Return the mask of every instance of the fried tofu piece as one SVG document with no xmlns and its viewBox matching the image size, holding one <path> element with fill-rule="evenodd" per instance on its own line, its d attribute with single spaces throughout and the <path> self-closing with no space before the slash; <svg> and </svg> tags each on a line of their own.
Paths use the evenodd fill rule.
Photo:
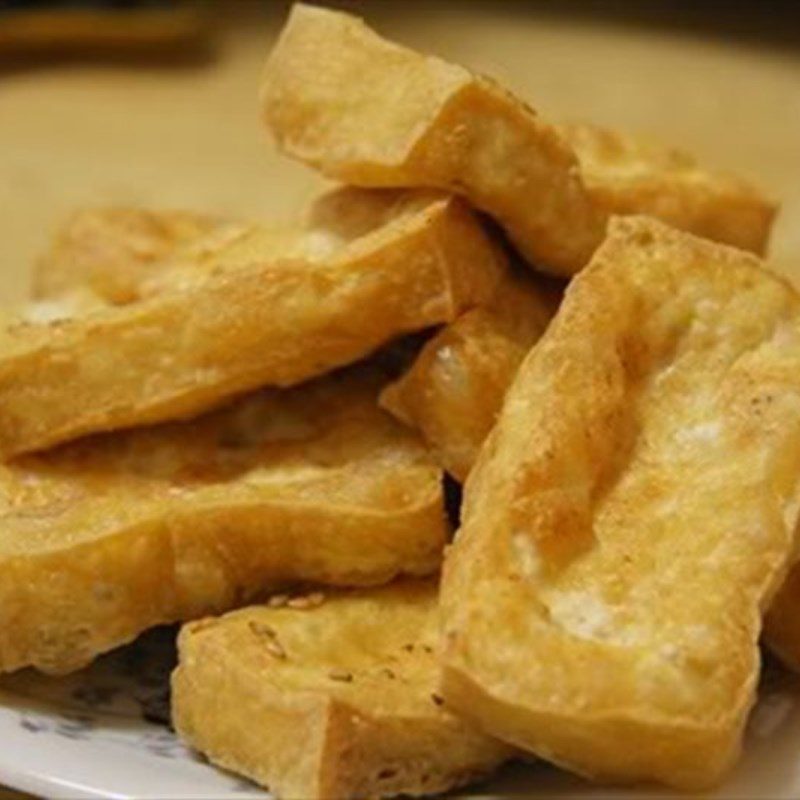
<svg viewBox="0 0 800 800">
<path fill-rule="evenodd" d="M 371 230 L 362 225 L 351 237 L 346 226 L 309 228 L 294 233 L 248 225 L 195 248 L 196 255 L 152 276 L 141 289 L 140 301 L 46 324 L 29 323 L 7 326 L 0 339 L 0 454 L 5 456 L 39 449 L 86 434 L 188 417 L 218 405 L 230 396 L 263 386 L 290 386 L 361 358 L 396 336 L 452 320 L 490 296 L 501 273 L 496 250 L 471 212 L 456 199 L 434 194 L 408 193 L 387 212 L 383 204 L 376 208 Z M 37 319 L 38 306 L 27 310 L 28 319 Z"/>
<path fill-rule="evenodd" d="M 48 251 L 35 265 L 33 280 L 33 296 L 38 299 L 58 297 L 77 288 L 88 288 L 111 304 L 124 304 L 139 299 L 140 286 L 184 245 L 225 226 L 222 220 L 209 215 L 178 211 L 156 211 L 134 208 L 111 208 L 82 209 L 72 215 L 57 232 Z"/>
<path fill-rule="evenodd" d="M 544 331 L 555 309 L 554 298 L 537 287 L 532 281 L 509 277 L 500 284 L 494 297 L 487 307 L 471 310 L 443 329 L 426 343 L 408 371 L 383 391 L 380 398 L 381 406 L 405 423 L 419 431 L 434 453 L 439 463 L 459 482 L 465 480 L 485 439 L 495 422 L 507 390 L 525 356 Z"/>
<path fill-rule="evenodd" d="M 511 749 L 474 729 L 448 710 L 437 694 L 438 592 L 435 582 L 402 582 L 383 588 L 328 596 L 322 604 L 306 610 L 257 606 L 184 626 L 179 638 L 179 664 L 172 678 L 172 718 L 179 734 L 218 765 L 244 775 L 270 788 L 279 798 L 330 799 L 424 795 L 442 792 L 485 775 L 511 755 Z"/>
<path fill-rule="evenodd" d="M 373 187 L 432 187 L 464 194 L 473 205 L 491 214 L 502 224 L 517 247 L 531 263 L 558 274 L 569 275 L 583 267 L 602 238 L 606 220 L 583 187 L 574 153 L 553 127 L 540 120 L 534 111 L 490 80 L 436 58 L 423 55 L 380 38 L 359 19 L 340 12 L 297 4 L 267 64 L 262 85 L 263 116 L 281 148 L 289 155 L 307 163 L 332 177 L 354 185 Z"/>
<path fill-rule="evenodd" d="M 583 267 L 602 240 L 609 214 L 647 214 L 704 236 L 759 252 L 764 251 L 776 206 L 743 181 L 703 170 L 684 154 L 648 146 L 623 135 L 587 126 L 554 126 L 541 119 L 531 108 L 489 79 L 432 56 L 426 56 L 381 38 L 357 17 L 297 3 L 267 63 L 262 84 L 263 118 L 283 151 L 337 180 L 364 187 L 432 187 L 465 195 L 474 206 L 495 217 L 530 265 L 557 275 L 570 276 Z"/>
<path fill-rule="evenodd" d="M 709 171 L 701 167 L 691 155 L 679 150 L 647 143 L 615 131 L 587 124 L 560 125 L 559 130 L 576 152 L 586 188 L 599 207 L 610 214 L 648 214 L 674 226 L 707 238 L 761 254 L 765 252 L 778 206 L 750 184 L 734 176 Z"/>
<path fill-rule="evenodd" d="M 800 491 L 800 303 L 794 290 L 751 255 L 676 231 L 646 217 L 615 218 L 608 237 L 585 271 L 572 282 L 556 318 L 520 367 L 495 426 L 466 484 L 461 528 L 446 560 L 442 591 L 444 647 L 442 689 L 446 701 L 495 735 L 576 772 L 604 781 L 654 780 L 688 790 L 717 783 L 739 755 L 743 725 L 753 702 L 758 678 L 761 616 L 793 560 Z"/>
<path fill-rule="evenodd" d="M 31 665 L 52 674 L 74 670 L 152 626 L 226 611 L 261 592 L 300 582 L 350 586 L 381 584 L 400 574 L 427 575 L 438 569 L 447 533 L 440 472 L 416 436 L 377 408 L 377 396 L 384 377 L 363 366 L 288 390 L 264 390 L 197 420 L 88 438 L 44 454 L 24 457 L 1 467 L 0 490 L 0 672 Z"/>
</svg>

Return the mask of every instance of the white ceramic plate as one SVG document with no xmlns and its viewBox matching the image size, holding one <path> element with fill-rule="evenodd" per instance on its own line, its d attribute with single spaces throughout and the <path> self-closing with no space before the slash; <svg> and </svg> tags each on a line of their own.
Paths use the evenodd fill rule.
<svg viewBox="0 0 800 800">
<path fill-rule="evenodd" d="M 28 671 L 3 679 L 0 691 L 0 784 L 47 798 L 113 798 L 117 800 L 181 799 L 250 800 L 269 797 L 252 784 L 213 768 L 183 747 L 168 727 L 168 675 L 174 663 L 173 631 L 165 629 L 152 632 L 133 645 L 110 654 L 82 673 L 59 679 L 46 678 Z M 760 702 L 750 722 L 745 758 L 728 784 L 714 796 L 722 798 L 800 798 L 800 701 L 800 687 L 791 676 L 770 668 L 763 682 Z M 517 765 L 464 797 L 484 798 L 624 798 L 661 798 L 675 796 L 666 792 L 635 790 L 622 791 L 593 787 L 553 769 L 536 765 Z"/>
</svg>

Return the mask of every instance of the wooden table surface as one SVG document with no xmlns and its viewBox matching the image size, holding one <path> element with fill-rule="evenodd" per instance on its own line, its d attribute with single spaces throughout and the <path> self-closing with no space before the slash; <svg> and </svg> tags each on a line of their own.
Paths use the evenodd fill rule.
<svg viewBox="0 0 800 800">
<path fill-rule="evenodd" d="M 318 180 L 304 168 L 280 158 L 259 125 L 256 95 L 262 61 L 286 11 L 284 4 L 244 3 L 222 5 L 218 57 L 195 65 L 65 63 L 0 64 L 0 297 L 11 303 L 25 296 L 28 267 L 58 220 L 76 206 L 109 203 L 185 207 L 280 219 L 294 215 Z M 756 180 L 784 203 L 772 250 L 776 264 L 800 278 L 800 49 L 784 37 L 727 35 L 707 28 L 694 30 L 599 15 L 596 3 L 566 3 L 557 14 L 547 3 L 373 2 L 356 4 L 386 34 L 495 75 L 552 118 L 586 119 L 634 131 L 688 148 L 711 165 L 737 171 Z"/>
</svg>

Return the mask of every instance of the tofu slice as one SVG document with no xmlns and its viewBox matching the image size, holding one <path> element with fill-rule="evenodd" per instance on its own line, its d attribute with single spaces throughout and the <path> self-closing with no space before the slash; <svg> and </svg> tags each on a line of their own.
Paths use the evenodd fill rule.
<svg viewBox="0 0 800 800">
<path fill-rule="evenodd" d="M 41 455 L 27 456 L 0 467 L 0 673 L 31 665 L 46 672 L 62 673 L 81 668 L 101 653 L 129 641 L 149 627 L 226 611 L 263 592 L 298 583 L 353 586 L 381 584 L 400 574 L 423 576 L 437 571 L 447 534 L 440 473 L 416 436 L 376 407 L 383 374 L 369 367 L 357 367 L 290 390 L 265 390 L 197 420 L 89 438 Z"/>
<path fill-rule="evenodd" d="M 521 362 L 544 331 L 556 307 L 555 293 L 521 277 L 508 277 L 499 284 L 495 295 L 486 307 L 469 311 L 444 328 L 425 344 L 409 370 L 381 393 L 380 404 L 401 421 L 420 432 L 440 464 L 459 482 L 466 480 L 481 447 L 500 411 L 505 394 Z"/>
<path fill-rule="evenodd" d="M 447 62 L 421 54 L 382 39 L 355 16 L 297 3 L 267 63 L 262 84 L 262 105 L 265 122 L 284 152 L 345 183 L 369 187 L 431 187 L 460 193 L 499 221 L 524 256 L 533 264 L 558 274 L 571 274 L 584 266 L 602 238 L 606 217 L 595 208 L 582 183 L 575 154 L 553 127 L 539 119 L 535 112 L 493 82 Z"/>
<path fill-rule="evenodd" d="M 776 206 L 744 182 L 702 170 L 683 155 L 648 147 L 625 136 L 592 129 L 554 126 L 489 78 L 385 40 L 354 16 L 297 3 L 266 65 L 262 85 L 262 116 L 281 150 L 333 178 L 362 187 L 430 187 L 456 192 L 496 219 L 531 267 L 568 277 L 583 268 L 602 239 L 611 213 L 651 214 L 705 236 L 758 251 L 764 250 Z"/>
<path fill-rule="evenodd" d="M 163 269 L 163 264 L 188 244 L 225 226 L 223 220 L 209 215 L 180 211 L 159 211 L 136 208 L 109 207 L 79 210 L 68 218 L 57 232 L 49 249 L 35 264 L 33 279 L 33 296 L 37 299 L 55 298 L 79 288 L 87 288 L 110 304 L 124 304 L 138 299 L 142 284 L 153 274 Z"/>
<path fill-rule="evenodd" d="M 280 797 L 313 800 L 436 794 L 467 783 L 490 772 L 511 755 L 511 749 L 481 733 L 452 713 L 437 694 L 438 607 L 436 582 L 400 582 L 384 588 L 331 595 L 320 605 L 305 609 L 256 606 L 184 626 L 179 638 L 179 664 L 172 678 L 172 719 L 179 734 L 216 764 L 257 781 Z"/>
<path fill-rule="evenodd" d="M 687 790 L 717 784 L 739 755 L 743 725 L 754 700 L 759 669 L 761 617 L 795 557 L 795 529 L 800 501 L 800 307 L 796 293 L 753 256 L 682 233 L 651 220 L 632 217 L 614 219 L 608 238 L 587 268 L 571 285 L 554 323 L 523 363 L 508 394 L 500 417 L 467 482 L 460 530 L 446 560 L 442 593 L 444 639 L 442 691 L 446 701 L 491 733 L 555 763 L 595 779 L 616 782 L 654 780 Z"/>
<path fill-rule="evenodd" d="M 390 216 L 381 203 L 368 230 L 312 228 L 291 232 L 247 225 L 191 248 L 191 257 L 182 256 L 169 270 L 158 271 L 141 289 L 138 301 L 48 323 L 36 323 L 39 307 L 26 310 L 30 321 L 6 326 L 0 334 L 0 455 L 6 456 L 40 449 L 87 434 L 193 416 L 237 394 L 263 386 L 290 386 L 360 359 L 394 337 L 453 319 L 491 294 L 500 274 L 496 247 L 490 243 L 476 218 L 459 201 L 440 195 L 411 193 L 394 203 Z"/>
<path fill-rule="evenodd" d="M 576 152 L 584 182 L 592 200 L 609 214 L 645 214 L 659 219 L 673 226 L 710 239 L 762 254 L 766 251 L 771 229 L 778 206 L 749 183 L 735 176 L 704 169 L 689 153 L 638 139 L 620 132 L 588 124 L 559 125 L 559 130 Z"/>
</svg>

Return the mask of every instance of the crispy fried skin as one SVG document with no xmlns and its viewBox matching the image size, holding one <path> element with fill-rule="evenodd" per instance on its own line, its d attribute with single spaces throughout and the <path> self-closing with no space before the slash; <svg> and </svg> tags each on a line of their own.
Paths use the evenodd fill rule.
<svg viewBox="0 0 800 800">
<path fill-rule="evenodd" d="M 432 187 L 460 193 L 499 222 L 530 265 L 564 277 L 581 270 L 602 240 L 609 213 L 648 214 L 696 233 L 759 252 L 764 250 L 776 206 L 743 181 L 703 170 L 684 154 L 648 146 L 622 135 L 587 126 L 553 126 L 542 120 L 533 110 L 491 80 L 454 65 L 384 40 L 357 18 L 338 12 L 297 4 L 266 66 L 262 88 L 263 117 L 284 152 L 341 181 L 367 187 Z"/>
<path fill-rule="evenodd" d="M 765 252 L 777 206 L 750 184 L 734 176 L 709 171 L 701 167 L 693 157 L 682 151 L 644 142 L 618 132 L 587 124 L 560 125 L 559 130 L 577 154 L 584 182 L 593 200 L 609 214 L 647 214 L 686 231 L 761 254 Z"/>
<path fill-rule="evenodd" d="M 559 274 L 571 274 L 584 266 L 603 235 L 605 216 L 594 207 L 581 181 L 575 155 L 554 128 L 539 119 L 535 112 L 491 81 L 436 58 L 424 56 L 380 38 L 359 19 L 342 13 L 297 3 L 268 62 L 261 87 L 264 118 L 283 151 L 321 170 L 324 174 L 357 186 L 425 186 L 458 192 L 499 220 L 529 262 Z"/>
<path fill-rule="evenodd" d="M 510 277 L 501 282 L 495 295 L 485 308 L 471 310 L 443 329 L 427 342 L 409 370 L 381 393 L 381 405 L 406 424 L 418 430 L 431 448 L 440 464 L 458 481 L 465 480 L 501 408 L 504 396 L 522 360 L 543 332 L 554 310 L 555 300 L 528 280 Z"/>
<path fill-rule="evenodd" d="M 110 306 L 50 324 L 26 323 L 7 327 L 0 342 L 0 451 L 4 456 L 39 449 L 89 433 L 184 418 L 212 408 L 233 395 L 265 385 L 289 386 L 363 357 L 393 337 L 453 319 L 490 296 L 501 273 L 496 250 L 471 212 L 458 200 L 428 193 L 398 194 L 388 213 L 382 200 L 373 213 L 371 229 L 362 222 L 356 231 L 343 224 L 288 232 L 247 225 L 225 233 L 221 239 L 190 246 L 191 258 L 181 257 L 171 270 L 159 271 L 140 288 L 141 300 L 122 306 Z"/>
<path fill-rule="evenodd" d="M 485 736 L 450 712 L 437 695 L 438 594 L 435 582 L 401 582 L 379 589 L 329 595 L 322 605 L 306 610 L 257 606 L 184 626 L 179 639 L 180 661 L 172 682 L 173 721 L 179 733 L 215 763 L 267 785 L 279 797 L 313 800 L 436 794 L 466 783 L 489 772 L 512 754 L 510 748 Z"/>
<path fill-rule="evenodd" d="M 380 584 L 399 574 L 425 575 L 437 570 L 446 533 L 440 473 L 416 437 L 377 408 L 376 400 L 383 376 L 359 367 L 289 390 L 265 390 L 197 420 L 94 437 L 3 466 L 0 475 L 0 672 L 31 665 L 54 674 L 80 668 L 100 653 L 128 641 L 150 626 L 226 611 L 263 590 L 305 581 L 337 585 Z"/>
<path fill-rule="evenodd" d="M 497 422 L 466 484 L 462 527 L 446 561 L 442 593 L 444 638 L 443 694 L 454 708 L 475 719 L 488 732 L 580 773 L 609 782 L 652 779 L 686 789 L 716 784 L 738 756 L 743 725 L 755 696 L 759 667 L 758 643 L 762 614 L 795 555 L 794 532 L 800 496 L 800 311 L 797 294 L 752 256 L 675 231 L 650 219 L 629 217 L 614 220 L 608 238 L 586 270 L 572 284 L 554 322 L 520 368 Z"/>
</svg>

